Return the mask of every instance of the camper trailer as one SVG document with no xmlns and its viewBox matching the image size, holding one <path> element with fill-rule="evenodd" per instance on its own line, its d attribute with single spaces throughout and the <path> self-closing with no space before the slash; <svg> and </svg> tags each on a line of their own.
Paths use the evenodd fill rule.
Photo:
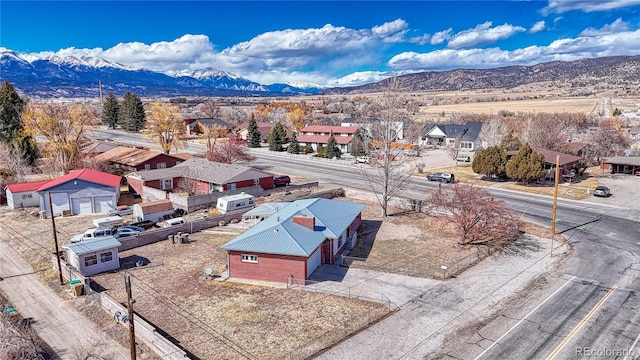
<svg viewBox="0 0 640 360">
<path fill-rule="evenodd" d="M 119 216 L 111 216 L 109 217 L 99 218 L 93 220 L 93 223 L 96 228 L 112 228 L 115 226 L 122 225 L 123 223 L 123 218 Z"/>
<path fill-rule="evenodd" d="M 255 196 L 248 194 L 244 193 L 239 194 L 226 196 L 218 198 L 216 208 L 219 212 L 223 214 L 234 211 L 244 209 L 249 209 L 255 207 Z"/>
</svg>

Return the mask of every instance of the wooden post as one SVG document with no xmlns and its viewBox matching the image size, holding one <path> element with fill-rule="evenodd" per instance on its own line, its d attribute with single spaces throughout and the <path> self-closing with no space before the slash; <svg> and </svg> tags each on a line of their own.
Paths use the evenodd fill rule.
<svg viewBox="0 0 640 360">
<path fill-rule="evenodd" d="M 555 179 L 554 198 L 552 214 L 551 235 L 551 245 L 550 256 L 552 256 L 553 249 L 554 243 L 554 238 L 556 233 L 555 228 L 556 219 L 557 205 L 558 190 L 559 182 L 559 155 L 556 156 Z"/>
<path fill-rule="evenodd" d="M 130 275 L 126 273 L 125 278 L 125 284 L 127 295 L 128 302 L 127 302 L 129 325 L 130 349 L 130 360 L 136 360 L 136 350 L 135 337 L 134 316 L 133 305 L 135 301 L 132 298 Z"/>
<path fill-rule="evenodd" d="M 51 216 L 52 224 L 53 236 L 57 261 L 59 276 L 60 285 L 64 285 L 64 282 L 62 274 L 61 262 L 57 239 L 57 233 L 55 223 L 55 219 L 53 211 L 51 194 L 52 193 L 48 192 L 48 198 Z"/>
</svg>

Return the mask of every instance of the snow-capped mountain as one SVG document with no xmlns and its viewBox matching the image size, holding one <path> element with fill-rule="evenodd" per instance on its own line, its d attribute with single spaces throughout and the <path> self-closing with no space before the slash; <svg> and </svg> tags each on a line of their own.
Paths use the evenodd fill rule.
<svg viewBox="0 0 640 360">
<path fill-rule="evenodd" d="M 282 91 L 243 78 L 231 73 L 209 68 L 190 71 L 183 71 L 167 74 L 132 67 L 89 56 L 78 57 L 70 56 L 63 57 L 52 55 L 41 58 L 31 55 L 23 54 L 4 48 L 0 48 L 0 80 L 8 80 L 20 91 L 28 96 L 47 98 L 52 97 L 99 97 L 99 83 L 102 82 L 103 94 L 113 93 L 118 96 L 130 91 L 145 97 L 206 96 L 258 96 L 291 95 L 320 92 L 321 88 L 298 88 L 294 86 L 288 86 Z"/>
</svg>

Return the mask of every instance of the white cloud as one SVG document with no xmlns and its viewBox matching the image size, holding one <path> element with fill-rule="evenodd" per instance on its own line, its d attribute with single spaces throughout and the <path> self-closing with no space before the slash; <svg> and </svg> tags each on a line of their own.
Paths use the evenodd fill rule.
<svg viewBox="0 0 640 360">
<path fill-rule="evenodd" d="M 387 22 L 381 25 L 375 26 L 371 28 L 371 33 L 375 36 L 381 38 L 386 42 L 399 42 L 403 41 L 403 37 L 406 32 L 408 28 L 408 24 L 402 19 L 397 19 L 391 22 Z"/>
<path fill-rule="evenodd" d="M 344 87 L 361 85 L 380 81 L 394 75 L 390 72 L 368 71 L 363 71 L 361 72 L 356 72 L 343 77 L 330 79 L 327 83 L 328 86 L 333 87 Z"/>
<path fill-rule="evenodd" d="M 529 30 L 529 33 L 534 34 L 542 32 L 546 30 L 546 25 L 544 20 L 536 22 Z"/>
<path fill-rule="evenodd" d="M 420 45 L 423 45 L 429 42 L 430 38 L 430 36 L 429 34 L 425 34 L 421 36 L 412 37 L 408 39 L 408 42 L 413 43 Z"/>
<path fill-rule="evenodd" d="M 578 36 L 587 36 L 589 37 L 615 33 L 629 31 L 629 25 L 626 21 L 625 23 L 621 18 L 617 18 L 614 22 L 610 24 L 606 24 L 600 29 L 596 29 L 592 27 L 586 29 L 581 32 Z"/>
<path fill-rule="evenodd" d="M 452 36 L 447 45 L 448 48 L 459 48 L 477 46 L 491 43 L 508 38 L 517 33 L 526 31 L 526 29 L 522 27 L 505 24 L 494 27 L 492 27 L 492 21 L 488 21 L 482 24 L 479 24 L 474 28 L 462 31 Z"/>
<path fill-rule="evenodd" d="M 580 10 L 586 12 L 606 11 L 619 8 L 628 7 L 640 4 L 640 0 L 549 0 L 548 5 L 540 11 L 543 15 L 547 15 L 551 13 L 562 13 L 574 10 Z"/>
<path fill-rule="evenodd" d="M 529 65 L 556 60 L 567 61 L 576 60 L 582 58 L 590 58 L 608 56 L 636 54 L 640 53 L 640 30 L 610 34 L 591 37 L 580 37 L 573 39 L 564 39 L 556 40 L 546 46 L 534 46 L 513 50 L 504 50 L 497 48 L 482 49 L 478 48 L 457 50 L 453 49 L 438 50 L 427 53 L 407 52 L 399 54 L 389 60 L 388 65 L 395 70 L 447 70 L 455 68 L 488 68 L 515 65 Z"/>
<path fill-rule="evenodd" d="M 442 43 L 450 39 L 451 37 L 452 28 L 450 28 L 445 30 L 437 32 L 431 37 L 431 45 L 437 45 Z"/>
</svg>

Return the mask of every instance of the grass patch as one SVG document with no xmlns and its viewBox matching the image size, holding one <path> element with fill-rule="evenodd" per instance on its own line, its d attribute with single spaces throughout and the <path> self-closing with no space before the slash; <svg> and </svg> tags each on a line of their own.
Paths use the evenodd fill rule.
<svg viewBox="0 0 640 360">
<path fill-rule="evenodd" d="M 590 177 L 577 183 L 570 184 L 566 183 L 560 184 L 558 188 L 558 196 L 563 198 L 580 200 L 592 195 L 594 188 L 602 184 L 595 177 Z M 513 183 L 509 183 L 502 186 L 502 188 L 530 193 L 539 195 L 554 196 L 554 192 L 555 190 L 553 184 L 547 185 L 540 185 L 532 184 L 526 185 Z"/>
</svg>

